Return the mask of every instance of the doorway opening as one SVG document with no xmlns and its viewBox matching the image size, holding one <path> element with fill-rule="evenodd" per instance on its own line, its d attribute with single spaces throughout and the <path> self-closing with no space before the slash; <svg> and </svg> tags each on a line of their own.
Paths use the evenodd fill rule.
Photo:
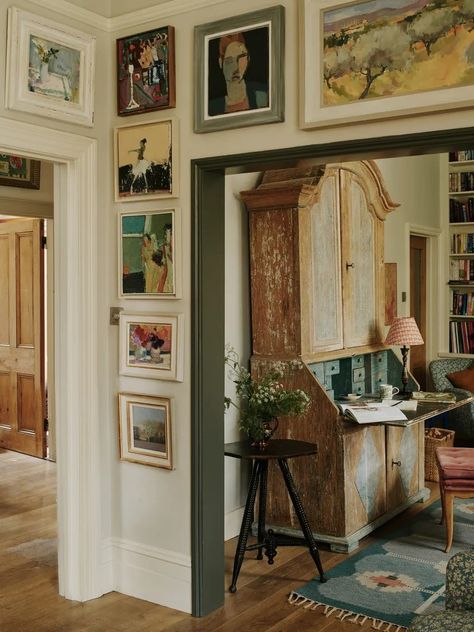
<svg viewBox="0 0 474 632">
<path fill-rule="evenodd" d="M 322 145 L 312 145 L 260 152 L 195 160 L 192 166 L 194 195 L 193 222 L 193 378 L 192 392 L 193 410 L 193 458 L 192 463 L 193 479 L 193 611 L 195 615 L 204 615 L 223 604 L 224 592 L 222 580 L 224 573 L 224 555 L 216 555 L 215 543 L 224 541 L 224 461 L 222 447 L 224 440 L 224 426 L 222 418 L 222 398 L 224 391 L 223 352 L 225 341 L 224 309 L 225 301 L 224 267 L 225 253 L 224 241 L 225 175 L 231 173 L 239 173 L 293 167 L 304 161 L 324 163 L 334 161 L 386 158 L 399 156 L 446 152 L 454 148 L 461 149 L 474 145 L 474 128 L 351 141 Z"/>
</svg>

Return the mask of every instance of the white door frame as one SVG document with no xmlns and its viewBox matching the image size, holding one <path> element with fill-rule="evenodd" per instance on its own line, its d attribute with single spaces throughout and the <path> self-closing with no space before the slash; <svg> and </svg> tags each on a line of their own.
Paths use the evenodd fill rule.
<svg viewBox="0 0 474 632">
<path fill-rule="evenodd" d="M 0 117 L 0 151 L 55 162 L 54 179 L 55 257 L 54 269 L 55 375 L 55 410 L 57 422 L 57 461 L 58 487 L 57 492 L 59 593 L 69 599 L 84 601 L 102 595 L 99 569 L 100 534 L 100 503 L 99 428 L 97 372 L 97 328 L 98 318 L 97 283 L 97 141 L 93 139 Z"/>
</svg>

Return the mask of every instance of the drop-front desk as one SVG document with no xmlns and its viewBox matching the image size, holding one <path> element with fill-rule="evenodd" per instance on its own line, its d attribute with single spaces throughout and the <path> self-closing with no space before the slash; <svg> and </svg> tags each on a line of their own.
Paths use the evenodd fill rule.
<svg viewBox="0 0 474 632">
<path fill-rule="evenodd" d="M 317 433 L 318 424 L 314 424 L 315 432 L 309 432 L 310 426 L 306 426 L 304 434 L 298 434 L 296 426 L 292 426 L 292 436 L 318 444 L 318 457 L 311 459 L 303 458 L 294 461 L 292 472 L 316 540 L 329 543 L 332 550 L 340 552 L 349 552 L 357 547 L 363 537 L 414 503 L 429 499 L 430 490 L 424 486 L 424 422 L 448 411 L 472 402 L 473 396 L 450 403 L 438 403 L 418 402 L 416 411 L 404 410 L 407 422 L 389 422 L 360 425 L 347 419 L 340 414 L 333 418 L 336 450 L 326 450 L 324 433 Z M 268 494 L 267 527 L 279 533 L 294 536 L 301 536 L 298 522 L 285 490 L 270 468 Z"/>
</svg>

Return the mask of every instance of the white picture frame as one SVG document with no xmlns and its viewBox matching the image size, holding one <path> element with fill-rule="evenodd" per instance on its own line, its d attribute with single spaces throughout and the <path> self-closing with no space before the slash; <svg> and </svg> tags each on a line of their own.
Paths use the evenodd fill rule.
<svg viewBox="0 0 474 632">
<path fill-rule="evenodd" d="M 91 127 L 94 122 L 94 82 L 95 60 L 95 37 L 51 20 L 19 9 L 11 6 L 8 10 L 8 33 L 5 106 L 9 109 L 21 111 Z"/>
<path fill-rule="evenodd" d="M 184 329 L 183 314 L 163 314 L 125 313 L 121 312 L 119 323 L 119 371 L 121 375 L 183 382 L 184 347 L 183 343 Z"/>
<path fill-rule="evenodd" d="M 172 470 L 173 466 L 172 418 L 173 414 L 173 399 L 164 397 L 158 397 L 139 394 L 120 392 L 118 396 L 119 440 L 119 452 L 121 460 L 139 464 Z"/>
<path fill-rule="evenodd" d="M 324 39 L 324 12 L 341 9 L 355 12 L 364 1 L 349 3 L 343 0 L 300 0 L 299 8 L 300 38 L 300 128 L 305 129 L 321 128 L 330 126 L 412 116 L 472 107 L 474 103 L 474 88 L 473 84 L 456 87 L 438 86 L 424 89 L 421 85 L 419 91 L 391 96 L 387 92 L 382 96 L 362 98 L 362 92 L 359 99 L 345 103 L 329 104 L 323 105 L 324 77 L 323 53 Z M 365 22 L 359 27 L 362 34 L 370 25 L 370 17 L 368 13 Z M 397 54 L 396 59 L 405 60 L 405 54 Z M 336 44 L 334 48 L 343 48 L 343 44 Z M 424 76 L 430 77 L 428 70 Z M 352 25 L 351 29 L 356 30 L 356 26 Z M 395 43 L 401 39 L 394 38 Z M 377 20 L 382 19 L 379 13 Z M 387 26 L 390 21 L 387 17 Z"/>
<path fill-rule="evenodd" d="M 148 200 L 178 197 L 179 188 L 178 171 L 179 160 L 178 151 L 178 120 L 172 117 L 141 123 L 134 123 L 118 126 L 114 129 L 114 192 L 116 202 L 129 202 L 137 200 Z"/>
<path fill-rule="evenodd" d="M 118 216 L 118 298 L 137 299 L 181 299 L 181 208 L 167 208 L 153 210 L 121 211 Z M 161 261 L 153 253 L 162 250 Z M 145 235 L 149 235 L 150 239 L 148 243 L 144 243 Z M 171 223 L 171 234 L 167 231 Z M 166 278 L 164 275 L 164 266 L 166 266 Z M 158 264 L 160 270 L 155 267 L 154 263 Z"/>
</svg>

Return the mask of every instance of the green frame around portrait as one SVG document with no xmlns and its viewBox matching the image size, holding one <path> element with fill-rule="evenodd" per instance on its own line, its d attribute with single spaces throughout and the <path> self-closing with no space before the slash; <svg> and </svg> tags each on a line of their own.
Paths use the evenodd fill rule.
<svg viewBox="0 0 474 632">
<path fill-rule="evenodd" d="M 280 122 L 284 120 L 284 109 L 285 101 L 284 84 L 285 10 L 283 6 L 279 5 L 273 7 L 196 26 L 194 32 L 195 86 L 194 93 L 195 97 L 194 108 L 194 132 L 202 133 L 249 126 Z M 269 67 L 269 86 L 270 106 L 261 110 L 256 109 L 245 112 L 228 113 L 211 118 L 207 116 L 206 90 L 207 74 L 207 59 L 206 42 L 207 38 L 213 35 L 218 36 L 228 33 L 251 28 L 262 23 L 268 23 L 270 32 Z"/>
<path fill-rule="evenodd" d="M 40 180 L 41 162 L 36 160 L 32 160 L 28 158 L 18 157 L 27 162 L 28 166 L 28 179 L 23 179 L 13 176 L 6 176 L 0 175 L 0 186 L 5 186 L 40 190 Z M 10 157 L 17 157 L 13 155 L 5 154 Z"/>
</svg>

